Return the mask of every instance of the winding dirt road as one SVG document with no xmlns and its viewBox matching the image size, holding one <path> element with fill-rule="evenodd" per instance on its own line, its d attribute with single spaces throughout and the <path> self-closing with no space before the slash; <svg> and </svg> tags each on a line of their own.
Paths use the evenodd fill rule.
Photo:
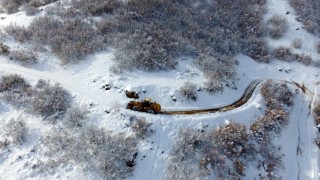
<svg viewBox="0 0 320 180">
<path fill-rule="evenodd" d="M 256 88 L 259 84 L 267 80 L 268 79 L 259 79 L 252 81 L 246 89 L 243 94 L 239 99 L 232 103 L 228 105 L 220 107 L 206 109 L 202 109 L 181 111 L 168 111 L 164 110 L 159 113 L 159 114 L 176 115 L 190 115 L 195 114 L 208 113 L 223 112 L 232 110 L 240 107 L 246 103 L 248 102 Z M 307 93 L 314 94 L 302 84 L 302 85 L 296 82 L 283 80 L 276 80 L 274 81 L 284 82 L 292 85 L 295 86 L 301 90 L 304 94 Z"/>
</svg>

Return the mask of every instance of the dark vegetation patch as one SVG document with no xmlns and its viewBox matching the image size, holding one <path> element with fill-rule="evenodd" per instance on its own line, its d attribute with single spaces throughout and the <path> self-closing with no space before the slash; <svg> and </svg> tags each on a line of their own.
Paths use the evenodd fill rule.
<svg viewBox="0 0 320 180">
<path fill-rule="evenodd" d="M 207 78 L 206 86 L 209 91 L 221 90 L 228 83 L 233 80 L 235 73 L 234 69 L 236 64 L 232 57 L 238 53 L 243 53 L 260 62 L 269 62 L 269 52 L 264 38 L 264 29 L 262 19 L 264 12 L 265 0 L 252 0 L 226 1 L 217 0 L 208 2 L 204 1 L 195 2 L 190 0 L 173 1 L 155 0 L 136 0 L 122 1 L 114 0 L 102 1 L 72 0 L 68 2 L 62 2 L 54 4 L 47 8 L 47 14 L 43 17 L 37 18 L 27 27 L 20 27 L 12 25 L 5 29 L 8 34 L 20 42 L 32 42 L 38 46 L 47 47 L 61 60 L 62 64 L 66 64 L 80 61 L 90 54 L 112 47 L 116 50 L 112 71 L 117 72 L 135 69 L 150 71 L 167 70 L 174 69 L 178 63 L 178 58 L 182 56 L 189 56 L 193 58 L 198 67 L 204 71 Z M 205 62 L 212 64 L 208 67 L 204 67 Z"/>
</svg>

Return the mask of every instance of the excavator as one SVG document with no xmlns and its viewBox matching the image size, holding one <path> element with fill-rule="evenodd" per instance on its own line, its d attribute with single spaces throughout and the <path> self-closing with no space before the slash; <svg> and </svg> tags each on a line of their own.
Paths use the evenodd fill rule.
<svg viewBox="0 0 320 180">
<path fill-rule="evenodd" d="M 153 114 L 156 114 L 160 112 L 161 110 L 161 105 L 153 101 L 149 98 L 146 98 L 142 101 L 130 101 L 127 106 L 127 109 L 133 110 L 134 111 L 145 112 Z"/>
</svg>

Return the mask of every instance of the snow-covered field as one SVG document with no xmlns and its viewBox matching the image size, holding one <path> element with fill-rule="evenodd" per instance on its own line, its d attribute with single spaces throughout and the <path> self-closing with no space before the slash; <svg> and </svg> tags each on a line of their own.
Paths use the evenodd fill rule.
<svg viewBox="0 0 320 180">
<path fill-rule="evenodd" d="M 258 116 L 262 115 L 266 108 L 258 88 L 248 102 L 241 107 L 227 112 L 219 113 L 191 115 L 154 115 L 129 111 L 124 108 L 129 100 L 125 95 L 124 90 L 147 91 L 140 94 L 140 98 L 149 97 L 159 102 L 164 110 L 199 109 L 223 106 L 231 103 L 240 98 L 248 85 L 255 79 L 265 78 L 294 81 L 304 85 L 311 91 L 304 94 L 300 91 L 295 96 L 295 105 L 291 111 L 289 124 L 283 131 L 281 136 L 275 139 L 274 143 L 282 147 L 283 158 L 285 167 L 280 174 L 284 179 L 320 179 L 319 164 L 319 150 L 314 141 L 317 131 L 309 106 L 319 100 L 319 68 L 303 65 L 297 62 L 287 62 L 275 60 L 268 64 L 259 63 L 239 53 L 235 58 L 241 63 L 236 67 L 239 80 L 236 81 L 237 90 L 226 88 L 223 93 L 210 93 L 203 91 L 198 92 L 198 101 L 187 100 L 179 94 L 179 87 L 188 80 L 195 82 L 200 86 L 205 81 L 202 72 L 195 69 L 189 59 L 182 60 L 177 69 L 171 71 L 154 73 L 138 71 L 129 72 L 119 75 L 108 72 L 112 64 L 113 50 L 110 50 L 92 55 L 78 64 L 62 68 L 54 57 L 41 57 L 39 64 L 33 67 L 25 67 L 15 64 L 4 57 L 0 56 L 0 75 L 18 74 L 27 79 L 33 86 L 40 79 L 48 80 L 53 83 L 58 83 L 64 88 L 70 91 L 76 103 L 89 108 L 90 123 L 116 132 L 133 133 L 124 125 L 129 121 L 121 115 L 129 116 L 137 114 L 144 117 L 153 124 L 152 128 L 156 131 L 148 139 L 139 143 L 139 152 L 133 176 L 128 178 L 137 180 L 150 179 L 166 179 L 166 161 L 173 144 L 173 140 L 181 128 L 195 128 L 202 129 L 206 127 L 212 129 L 222 126 L 231 121 L 241 122 L 249 127 Z M 39 156 L 31 151 L 39 142 L 41 135 L 51 129 L 52 125 L 43 122 L 40 117 L 34 116 L 17 109 L 0 101 L 0 127 L 7 123 L 9 119 L 20 117 L 25 121 L 29 130 L 26 143 L 12 152 L 0 157 L 0 179 L 97 179 L 102 178 L 94 174 L 85 174 L 77 168 L 62 168 L 53 174 L 41 175 L 35 174 L 27 165 L 36 162 Z M 265 19 L 276 13 L 281 14 L 290 11 L 286 16 L 289 23 L 289 29 L 283 37 L 277 40 L 267 38 L 271 48 L 292 43 L 292 39 L 299 38 L 303 40 L 302 48 L 293 51 L 310 54 L 316 60 L 320 59 L 314 45 L 320 38 L 306 32 L 302 27 L 301 23 L 296 21 L 294 11 L 288 4 L 287 0 L 267 0 L 268 6 Z M 31 21 L 30 17 L 26 17 L 22 11 L 11 15 L 0 14 L 4 19 L 0 20 L 0 26 L 5 26 L 11 23 L 26 25 Z M 252 167 L 247 167 L 244 179 L 259 179 L 259 171 Z M 112 87 L 108 92 L 101 87 L 109 83 Z M 288 85 L 294 91 L 297 87 Z M 177 98 L 176 102 L 172 101 L 172 96 Z"/>
</svg>

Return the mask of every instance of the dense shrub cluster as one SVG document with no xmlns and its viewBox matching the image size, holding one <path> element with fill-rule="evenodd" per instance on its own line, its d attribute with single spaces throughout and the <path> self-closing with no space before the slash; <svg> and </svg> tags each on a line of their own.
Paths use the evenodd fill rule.
<svg viewBox="0 0 320 180">
<path fill-rule="evenodd" d="M 276 14 L 275 13 L 267 22 L 267 29 L 268 33 L 272 38 L 277 39 L 283 36 L 285 32 L 286 32 L 288 28 L 287 19 L 283 16 Z"/>
<path fill-rule="evenodd" d="M 33 92 L 32 88 L 28 82 L 20 76 L 15 74 L 11 74 L 11 75 L 2 76 L 0 80 L 0 93 L 1 97 L 5 99 L 6 101 L 12 105 L 17 105 L 18 107 L 26 105 L 31 97 Z"/>
<path fill-rule="evenodd" d="M 41 139 L 44 149 L 44 155 L 50 159 L 42 161 L 42 166 L 35 166 L 44 169 L 47 171 L 51 168 L 56 168 L 62 165 L 80 166 L 85 171 L 93 172 L 93 173 L 101 175 L 105 179 L 123 179 L 129 176 L 131 176 L 134 169 L 136 153 L 137 153 L 137 143 L 135 138 L 126 136 L 123 134 L 118 134 L 111 136 L 111 132 L 105 130 L 94 126 L 84 127 L 73 132 L 69 129 L 62 128 L 54 129 Z"/>
<path fill-rule="evenodd" d="M 26 140 L 26 135 L 28 131 L 28 130 L 24 121 L 19 118 L 17 119 L 12 119 L 6 124 L 2 127 L 0 135 L 1 135 L 0 140 L 0 150 L 4 150 L 9 148 L 9 146 L 15 145 L 19 146 L 23 144 Z"/>
<path fill-rule="evenodd" d="M 320 14 L 319 10 L 320 6 L 320 2 L 315 0 L 291 0 L 289 1 L 291 5 L 295 10 L 296 11 L 298 16 L 299 16 L 298 20 L 303 22 L 304 26 L 306 30 L 312 33 L 319 33 L 320 31 Z"/>
<path fill-rule="evenodd" d="M 197 97 L 197 86 L 193 83 L 189 81 L 185 82 L 180 88 L 180 93 L 184 96 L 188 98 L 186 99 L 191 99 L 195 101 L 196 101 Z"/>
<path fill-rule="evenodd" d="M 281 109 L 270 109 L 272 110 L 267 110 L 264 115 L 258 118 L 250 127 L 254 135 L 257 139 L 262 141 L 266 139 L 267 137 L 267 139 L 274 134 L 275 134 L 279 135 L 281 131 L 288 123 L 289 117 L 289 113 Z"/>
<path fill-rule="evenodd" d="M 43 80 L 39 80 L 37 84 L 35 85 L 34 89 L 34 93 L 33 97 L 31 101 L 32 107 L 33 112 L 37 113 L 44 117 L 46 119 L 56 119 L 60 117 L 65 114 L 65 113 L 70 106 L 72 97 L 70 93 L 62 88 L 59 84 L 51 85 L 47 82 Z"/>
<path fill-rule="evenodd" d="M 107 45 L 116 48 L 114 71 L 118 72 L 134 68 L 148 71 L 172 69 L 176 67 L 178 57 L 185 56 L 192 56 L 199 65 L 205 59 L 215 59 L 213 63 L 226 63 L 226 67 L 222 64 L 215 64 L 209 67 L 214 67 L 207 76 L 209 89 L 220 89 L 225 83 L 224 81 L 234 74 L 234 61 L 227 61 L 234 55 L 241 52 L 258 61 L 268 62 L 269 58 L 269 53 L 263 37 L 264 30 L 262 20 L 264 10 L 265 0 L 241 0 L 233 2 L 229 1 L 200 1 L 196 3 L 190 0 L 175 1 L 153 0 L 138 0 L 120 1 L 116 0 L 104 1 L 71 0 L 58 3 L 48 8 L 48 13 L 45 17 L 36 18 L 28 28 L 13 26 L 7 28 L 7 33 L 19 41 L 23 42 L 31 40 L 43 46 L 48 44 L 55 55 L 61 59 L 64 64 L 82 59 L 87 55 L 105 49 Z M 210 73 L 221 68 L 225 68 L 216 74 Z M 38 3 L 33 3 L 36 8 Z"/>
<path fill-rule="evenodd" d="M 31 33 L 24 27 L 22 26 L 18 26 L 15 24 L 11 24 L 9 25 L 5 27 L 4 26 L 4 30 L 5 34 L 10 36 L 16 40 L 16 41 L 21 42 L 25 42 L 29 40 L 30 40 Z"/>
<path fill-rule="evenodd" d="M 239 179 L 246 174 L 244 173 L 247 163 L 253 159 L 256 155 L 256 149 L 250 142 L 248 133 L 244 125 L 237 123 L 230 123 L 230 124 L 218 130 L 213 130 L 206 132 L 200 132 L 195 130 L 189 129 L 182 130 L 179 134 L 170 155 L 168 169 L 168 179 L 189 179 L 206 178 L 213 172 L 217 179 Z"/>
<path fill-rule="evenodd" d="M 275 82 L 271 80 L 269 80 L 262 84 L 261 89 L 261 93 L 264 98 L 265 101 L 268 108 L 269 109 L 273 110 L 274 109 L 283 109 L 287 106 L 292 106 L 294 103 L 293 94 L 288 87 L 286 83 L 282 82 Z"/>
<path fill-rule="evenodd" d="M 87 55 L 97 51 L 101 50 L 106 47 L 103 42 L 102 43 L 103 38 L 99 36 L 94 28 L 88 23 L 82 20 L 78 19 L 58 20 L 48 16 L 36 18 L 30 25 L 27 30 L 30 35 L 31 39 L 35 42 L 45 45 L 50 45 L 52 52 L 61 60 L 62 64 L 66 64 L 76 62 L 83 59 Z"/>
<path fill-rule="evenodd" d="M 71 106 L 73 107 L 68 108 L 64 116 L 63 123 L 66 127 L 71 128 L 81 128 L 85 122 L 84 122 L 86 119 L 89 112 L 85 107 L 81 107 L 76 105 Z"/>
<path fill-rule="evenodd" d="M 10 60 L 17 62 L 24 66 L 32 65 L 37 63 L 38 62 L 38 58 L 36 52 L 32 50 L 14 50 L 10 52 L 8 56 Z"/>
<path fill-rule="evenodd" d="M 24 107 L 33 113 L 38 114 L 42 116 L 46 119 L 56 119 L 63 116 L 71 105 L 71 100 L 72 98 L 69 92 L 63 89 L 59 84 L 51 85 L 47 82 L 43 80 L 39 80 L 37 84 L 33 87 L 24 79 L 18 75 L 13 74 L 11 75 L 2 76 L 0 80 L 0 97 L 4 98 L 9 104 L 19 107 Z M 77 109 L 71 110 L 66 118 L 66 121 L 70 122 L 74 121 L 75 116 L 80 119 L 84 113 L 77 112 L 76 113 Z"/>
<path fill-rule="evenodd" d="M 289 47 L 282 46 L 278 46 L 280 47 L 275 48 L 272 53 L 273 57 L 274 57 L 280 60 L 289 61 L 296 61 L 301 63 L 305 65 L 315 64 L 315 63 L 312 58 L 309 54 L 301 53 L 303 54 L 292 54 L 292 53 Z"/>
</svg>

